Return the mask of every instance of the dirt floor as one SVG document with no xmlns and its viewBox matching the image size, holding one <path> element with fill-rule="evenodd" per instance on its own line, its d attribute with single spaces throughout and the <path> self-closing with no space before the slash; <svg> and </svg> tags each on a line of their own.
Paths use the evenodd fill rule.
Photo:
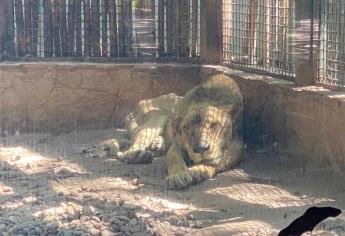
<svg viewBox="0 0 345 236">
<path fill-rule="evenodd" d="M 278 229 L 282 229 L 312 205 L 337 207 L 345 210 L 345 176 L 341 170 L 335 173 L 334 169 L 323 164 L 310 164 L 300 159 L 290 157 L 287 153 L 274 151 L 274 149 L 258 150 L 253 154 L 247 154 L 246 160 L 234 169 L 218 175 L 216 178 L 193 187 L 186 191 L 180 192 L 166 190 L 164 179 L 166 170 L 164 158 L 156 159 L 151 165 L 125 165 L 113 159 L 99 157 L 95 158 L 87 154 L 81 154 L 82 150 L 110 138 L 118 138 L 121 142 L 126 142 L 124 130 L 102 130 L 78 131 L 69 133 L 57 134 L 34 133 L 36 134 L 17 134 L 0 138 L 0 178 L 0 235 L 100 235 L 104 236 L 117 235 L 240 235 L 276 235 Z M 334 219 L 328 219 L 318 226 L 312 235 L 345 235 L 345 213 Z"/>
</svg>

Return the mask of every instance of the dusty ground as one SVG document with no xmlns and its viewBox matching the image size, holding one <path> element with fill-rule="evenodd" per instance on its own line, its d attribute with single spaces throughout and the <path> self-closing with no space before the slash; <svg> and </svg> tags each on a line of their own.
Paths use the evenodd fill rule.
<svg viewBox="0 0 345 236">
<path fill-rule="evenodd" d="M 153 235 L 245 235 L 276 235 L 277 231 L 302 214 L 310 205 L 334 206 L 345 210 L 345 177 L 342 171 L 334 173 L 334 169 L 323 164 L 309 164 L 300 159 L 290 157 L 286 153 L 269 150 L 259 150 L 253 154 L 247 156 L 247 160 L 232 170 L 219 175 L 214 179 L 193 187 L 183 192 L 167 191 L 164 182 L 165 171 L 164 158 L 155 160 L 152 165 L 126 165 L 110 158 L 94 158 L 87 154 L 81 154 L 82 150 L 94 144 L 115 137 L 124 141 L 124 131 L 106 130 L 93 130 L 59 134 L 19 134 L 1 138 L 0 159 L 0 235 Z M 334 219 L 330 219 L 319 225 L 313 235 L 345 235 L 345 213 Z"/>
</svg>

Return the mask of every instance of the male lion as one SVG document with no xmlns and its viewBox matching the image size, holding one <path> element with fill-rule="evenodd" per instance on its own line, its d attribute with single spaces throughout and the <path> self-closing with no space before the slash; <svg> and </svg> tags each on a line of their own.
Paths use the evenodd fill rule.
<svg viewBox="0 0 345 236">
<path fill-rule="evenodd" d="M 184 189 L 191 185 L 196 184 L 214 176 L 218 172 L 223 171 L 231 167 L 239 160 L 241 155 L 242 99 L 239 89 L 232 79 L 224 75 L 216 75 L 191 90 L 182 98 L 174 94 L 164 95 L 154 99 L 141 101 L 135 111 L 126 117 L 126 125 L 131 133 L 132 144 L 128 150 L 120 156 L 121 160 L 130 163 L 150 163 L 155 156 L 161 155 L 167 152 L 167 163 L 168 175 L 166 179 L 169 189 Z"/>
</svg>

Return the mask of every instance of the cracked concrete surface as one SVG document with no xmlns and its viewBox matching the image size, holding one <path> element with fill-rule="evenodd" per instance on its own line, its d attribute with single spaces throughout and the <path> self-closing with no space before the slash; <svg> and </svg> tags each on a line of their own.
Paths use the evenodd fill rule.
<svg viewBox="0 0 345 236">
<path fill-rule="evenodd" d="M 32 131 L 32 127 L 41 130 L 48 128 L 52 130 L 69 130 L 77 128 L 99 128 L 121 126 L 122 117 L 135 106 L 139 100 L 155 97 L 173 91 L 179 94 L 183 94 L 198 83 L 200 66 L 167 65 L 143 64 L 106 64 L 84 63 L 6 63 L 0 65 L 0 117 L 2 131 L 11 133 L 27 131 Z"/>
</svg>

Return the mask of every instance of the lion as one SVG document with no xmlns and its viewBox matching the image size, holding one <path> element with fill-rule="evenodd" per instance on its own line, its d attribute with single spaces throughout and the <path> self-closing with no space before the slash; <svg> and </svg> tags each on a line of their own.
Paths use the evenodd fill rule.
<svg viewBox="0 0 345 236">
<path fill-rule="evenodd" d="M 225 75 L 214 75 L 205 82 L 188 91 L 182 98 L 174 94 L 169 94 L 153 99 L 141 101 L 135 111 L 126 117 L 126 125 L 133 141 L 129 149 L 125 152 L 119 155 L 121 160 L 130 163 L 150 163 L 154 157 L 166 154 L 167 172 L 166 182 L 169 189 L 181 190 L 210 178 L 216 174 L 232 167 L 241 159 L 242 143 L 242 113 L 243 109 L 241 93 L 236 83 L 229 77 Z"/>
</svg>

